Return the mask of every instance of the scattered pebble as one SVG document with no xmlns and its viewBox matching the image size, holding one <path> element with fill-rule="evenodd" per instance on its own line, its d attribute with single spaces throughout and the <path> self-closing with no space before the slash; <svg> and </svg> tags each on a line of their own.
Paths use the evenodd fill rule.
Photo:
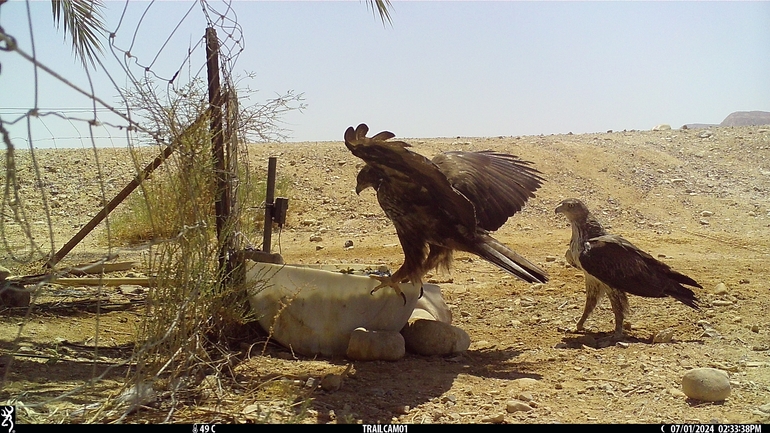
<svg viewBox="0 0 770 433">
<path fill-rule="evenodd" d="M 704 217 L 708 217 L 713 216 L 714 213 L 712 211 L 704 210 L 701 212 L 701 216 Z"/>
<path fill-rule="evenodd" d="M 517 400 L 511 400 L 506 403 L 506 408 L 507 412 L 511 413 L 521 411 L 531 411 L 533 408 L 524 402 Z"/>
<path fill-rule="evenodd" d="M 498 414 L 483 418 L 482 419 L 481 421 L 485 423 L 499 424 L 505 421 L 504 420 L 505 415 L 501 413 L 499 414 Z"/>
<path fill-rule="evenodd" d="M 734 303 L 732 301 L 726 300 L 715 300 L 711 302 L 713 303 L 712 304 L 716 306 L 726 306 L 731 305 Z"/>
<path fill-rule="evenodd" d="M 528 392 L 521 392 L 523 393 L 519 393 L 516 397 L 516 399 L 525 402 L 530 402 L 534 399 L 533 398 L 532 394 Z"/>
<path fill-rule="evenodd" d="M 124 295 L 140 294 L 144 293 L 145 289 L 143 286 L 130 284 L 119 285 L 118 288 L 119 292 Z"/>
<path fill-rule="evenodd" d="M 703 401 L 723 401 L 730 395 L 731 389 L 729 378 L 726 372 L 715 368 L 694 368 L 685 373 L 682 380 L 682 391 L 690 398 Z"/>
<path fill-rule="evenodd" d="M 714 290 L 714 293 L 718 295 L 726 294 L 728 292 L 727 287 L 723 282 L 721 282 L 717 284 Z"/>
<path fill-rule="evenodd" d="M 320 242 L 323 240 L 321 236 L 316 234 L 315 235 L 311 235 L 309 239 L 312 242 Z"/>
<path fill-rule="evenodd" d="M 669 343 L 672 341 L 674 333 L 674 328 L 669 328 L 664 330 L 659 331 L 653 338 L 653 343 Z"/>
</svg>

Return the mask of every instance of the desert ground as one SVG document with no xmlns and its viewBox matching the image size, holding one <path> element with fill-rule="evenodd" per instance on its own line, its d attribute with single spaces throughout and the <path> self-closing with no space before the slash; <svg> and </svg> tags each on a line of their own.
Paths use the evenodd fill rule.
<svg viewBox="0 0 770 433">
<path fill-rule="evenodd" d="M 176 404 L 171 422 L 436 423 L 770 423 L 770 126 L 505 137 L 405 138 L 416 152 L 429 157 L 446 150 L 497 150 L 531 160 L 547 181 L 521 212 L 515 215 L 493 236 L 549 272 L 548 284 L 528 285 L 470 254 L 457 253 L 450 273 L 431 273 L 426 279 L 439 285 L 457 326 L 468 332 L 472 342 L 469 351 L 452 357 L 427 357 L 410 354 L 396 362 L 354 362 L 338 388 L 316 386 L 324 376 L 344 372 L 350 361 L 297 356 L 260 335 L 252 348 L 238 353 L 232 372 L 174 402 L 161 393 L 122 422 L 160 422 Z M 44 289 L 56 300 L 23 312 L 7 309 L 0 316 L 0 367 L 5 373 L 0 399 L 19 406 L 19 421 L 87 422 L 83 408 L 117 393 L 126 374 L 125 368 L 105 368 L 129 356 L 136 322 L 140 320 L 142 291 L 127 292 L 114 287 L 52 287 Z M 287 263 L 385 263 L 395 270 L 404 259 L 393 226 L 381 210 L 372 189 L 355 195 L 355 176 L 362 163 L 339 142 L 249 145 L 251 168 L 262 173 L 269 156 L 278 156 L 278 176 L 290 180 L 288 224 L 273 236 L 273 250 L 281 253 Z M 583 200 L 610 232 L 618 234 L 704 286 L 695 291 L 702 307 L 696 311 L 672 299 L 630 298 L 631 314 L 625 340 L 616 343 L 607 338 L 615 327 L 607 299 L 594 311 L 583 334 L 574 331 L 585 301 L 583 275 L 563 259 L 572 232 L 565 218 L 553 212 L 560 201 L 571 196 Z M 134 165 L 120 148 L 99 151 L 100 173 L 96 173 L 94 152 L 81 149 L 38 150 L 35 155 L 54 204 L 50 206 L 52 237 L 40 199 L 26 201 L 41 252 L 59 248 L 100 208 L 102 184 L 109 198 L 134 176 Z M 732 394 L 723 402 L 711 403 L 688 399 L 681 391 L 682 375 L 695 367 L 716 367 L 729 373 Z M 124 258 L 141 257 L 142 247 L 107 243 L 101 226 L 66 258 L 71 263 L 81 263 L 110 251 Z M 0 262 L 15 274 L 33 273 L 36 256 L 14 258 L 11 251 L 24 250 L 23 235 L 4 231 Z M 30 152 L 18 151 L 17 172 L 23 189 L 34 190 L 33 169 L 24 166 Z M 118 307 L 93 310 L 94 296 L 110 300 Z M 652 342 L 660 332 L 671 332 L 671 342 Z M 99 345 L 99 363 L 91 361 L 95 340 Z M 96 378 L 86 391 L 67 392 Z M 388 126 L 368 123 L 373 134 Z"/>
</svg>

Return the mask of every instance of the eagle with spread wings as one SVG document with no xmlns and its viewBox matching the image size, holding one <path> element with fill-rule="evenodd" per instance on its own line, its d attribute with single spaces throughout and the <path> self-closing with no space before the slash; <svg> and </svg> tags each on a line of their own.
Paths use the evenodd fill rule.
<svg viewBox="0 0 770 433">
<path fill-rule="evenodd" d="M 390 276 L 373 276 L 381 282 L 372 292 L 384 287 L 391 287 L 406 300 L 397 283 L 408 281 L 421 285 L 423 276 L 430 270 L 436 268 L 448 269 L 451 263 L 453 252 L 457 250 L 475 254 L 523 280 L 531 283 L 547 281 L 547 273 L 495 239 L 489 233 L 498 229 L 532 197 L 543 181 L 538 170 L 516 156 L 490 151 L 471 152 L 455 151 L 441 153 L 431 160 L 408 149 L 411 145 L 402 141 L 390 141 L 395 135 L 387 130 L 368 138 L 368 125 L 360 124 L 357 128 L 349 127 L 344 136 L 347 148 L 366 163 L 357 176 L 356 193 L 371 187 L 376 191 L 379 204 L 394 225 L 404 253 L 404 261 L 401 267 Z"/>
<path fill-rule="evenodd" d="M 577 331 L 583 330 L 584 324 L 604 293 L 608 296 L 615 318 L 615 331 L 613 337 L 620 339 L 623 334 L 623 322 L 629 311 L 626 293 L 644 297 L 660 298 L 665 297 L 673 297 L 691 308 L 698 309 L 698 300 L 692 290 L 686 286 L 702 288 L 695 280 L 672 269 L 666 264 L 654 258 L 619 235 L 608 234 L 602 225 L 591 213 L 583 202 L 577 199 L 571 198 L 562 201 L 554 212 L 565 214 L 572 227 L 572 235 L 569 248 L 566 253 L 566 259 L 572 265 L 582 270 L 585 276 L 586 302 L 583 313 L 577 324 Z"/>
</svg>

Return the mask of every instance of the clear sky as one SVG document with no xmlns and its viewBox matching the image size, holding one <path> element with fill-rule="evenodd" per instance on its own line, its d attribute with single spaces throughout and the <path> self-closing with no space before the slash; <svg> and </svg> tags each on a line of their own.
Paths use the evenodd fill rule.
<svg viewBox="0 0 770 433">
<path fill-rule="evenodd" d="M 390 129 L 399 137 L 431 137 L 525 135 L 651 128 L 663 122 L 677 128 L 686 123 L 720 123 L 731 111 L 770 110 L 770 2 L 641 2 L 393 1 L 391 25 L 383 25 L 363 1 L 233 1 L 230 14 L 241 26 L 244 50 L 237 59 L 235 71 L 256 73 L 246 84 L 260 91 L 252 99 L 255 103 L 290 90 L 304 94 L 307 109 L 284 116 L 291 141 L 341 140 L 345 128 L 365 121 L 374 130 Z M 185 1 L 131 2 L 115 39 L 123 48 L 129 47 L 143 64 L 150 64 L 176 23 L 183 22 L 152 67 L 153 72 L 169 78 L 203 34 L 205 21 L 198 3 Z M 72 57 L 70 46 L 52 24 L 50 1 L 30 1 L 38 60 L 87 88 L 84 71 Z M 34 106 L 33 69 L 14 53 L 0 52 L 0 117 L 7 122 Z M 76 116 L 75 108 L 88 107 L 88 100 L 41 76 L 38 86 L 39 107 Z M 0 26 L 17 39 L 21 48 L 31 53 L 25 1 L 14 0 L 0 7 Z M 40 148 L 57 136 L 56 146 L 70 146 L 65 137 L 77 135 L 82 126 L 63 125 L 50 116 L 34 140 Z M 118 105 L 117 93 L 108 79 L 94 74 L 95 91 L 105 101 Z M 116 29 L 125 5 L 124 1 L 105 1 L 108 28 Z M 13 125 L 12 136 L 25 137 L 27 126 Z M 146 9 L 147 14 L 134 40 L 137 20 Z M 198 49 L 193 66 L 201 67 L 203 53 Z M 96 134 L 114 136 L 126 143 L 115 131 Z M 222 11 L 224 2 L 211 1 Z M 195 75 L 198 71 L 183 70 L 184 74 Z"/>
</svg>

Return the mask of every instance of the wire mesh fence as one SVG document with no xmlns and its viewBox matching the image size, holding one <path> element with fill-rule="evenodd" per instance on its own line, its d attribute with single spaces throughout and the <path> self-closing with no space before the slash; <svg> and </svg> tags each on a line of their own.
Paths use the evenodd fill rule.
<svg viewBox="0 0 770 433">
<path fill-rule="evenodd" d="M 0 82 L 21 84 L 6 92 L 0 111 L 0 131 L 5 149 L 2 161 L 3 190 L 0 205 L 0 297 L 4 332 L 0 332 L 1 401 L 17 406 L 22 422 L 76 422 L 121 421 L 162 393 L 168 397 L 151 420 L 172 421 L 179 406 L 205 377 L 226 373 L 229 363 L 226 349 L 250 319 L 244 293 L 232 278 L 236 252 L 257 243 L 259 227 L 242 223 L 245 209 L 257 207 L 264 201 L 264 187 L 248 163 L 245 142 L 283 138 L 278 120 L 284 112 L 302 108 L 302 94 L 288 93 L 255 105 L 246 103 L 253 92 L 242 83 L 251 77 L 235 75 L 235 64 L 244 47 L 241 27 L 229 2 L 195 1 L 177 17 L 163 14 L 163 3 L 109 3 L 106 7 L 97 1 L 54 2 L 54 15 L 62 13 L 65 30 L 84 23 L 66 20 L 78 14 L 104 33 L 72 32 L 73 37 L 102 43 L 101 52 L 75 49 L 76 66 L 48 64 L 44 41 L 50 29 L 40 29 L 38 15 L 52 12 L 31 1 L 0 4 Z M 174 48 L 179 38 L 189 40 L 184 52 Z"/>
</svg>

